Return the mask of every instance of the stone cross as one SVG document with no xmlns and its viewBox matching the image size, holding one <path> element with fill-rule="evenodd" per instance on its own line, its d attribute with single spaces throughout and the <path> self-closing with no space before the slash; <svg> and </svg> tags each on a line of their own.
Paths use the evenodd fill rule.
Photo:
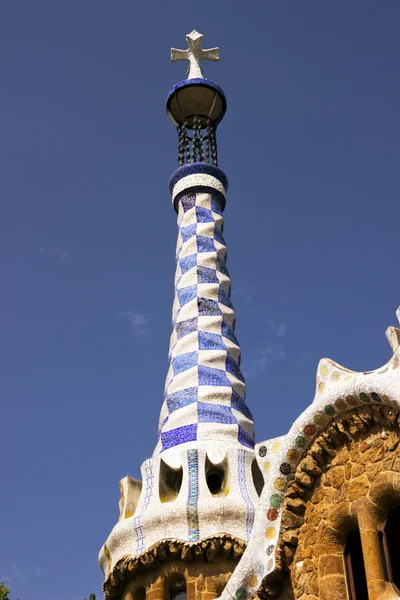
<svg viewBox="0 0 400 600">
<path fill-rule="evenodd" d="M 202 49 L 201 46 L 203 35 L 194 30 L 186 36 L 189 48 L 185 50 L 171 48 L 171 61 L 185 60 L 185 59 L 189 61 L 189 66 L 187 76 L 188 79 L 197 78 L 203 78 L 203 74 L 201 64 L 201 60 L 208 60 L 219 61 L 219 48 Z"/>
</svg>

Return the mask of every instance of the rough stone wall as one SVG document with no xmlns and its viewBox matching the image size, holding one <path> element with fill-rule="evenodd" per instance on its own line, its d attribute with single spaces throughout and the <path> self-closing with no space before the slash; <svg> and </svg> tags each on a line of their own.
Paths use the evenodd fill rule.
<svg viewBox="0 0 400 600">
<path fill-rule="evenodd" d="M 145 552 L 139 556 L 126 555 L 114 567 L 111 575 L 103 586 L 105 600 L 116 600 L 127 599 L 144 600 L 143 592 L 151 594 L 153 599 L 161 600 L 165 597 L 169 600 L 169 591 L 172 580 L 183 579 L 190 583 L 187 596 L 189 600 L 201 600 L 204 594 L 216 594 L 212 597 L 218 597 L 243 554 L 246 547 L 246 542 L 225 534 L 205 539 L 195 543 L 190 543 L 179 540 L 164 540 L 152 546 Z M 211 600 L 210 596 L 205 596 L 205 600 Z M 214 589 L 219 589 L 218 595 Z"/>
<path fill-rule="evenodd" d="M 169 600 L 169 593 L 172 585 L 179 580 L 185 579 L 186 583 L 188 600 L 213 600 L 219 597 L 236 565 L 236 561 L 221 559 L 215 564 L 194 563 L 186 564 L 181 561 L 176 561 L 159 567 L 144 574 L 139 575 L 127 586 L 120 600 L 144 600 L 141 590 L 146 589 L 145 600 Z"/>
<path fill-rule="evenodd" d="M 388 510 L 396 503 L 400 502 L 400 477 L 399 414 L 394 408 L 370 405 L 348 414 L 338 422 L 333 423 L 315 442 L 299 465 L 286 495 L 281 533 L 281 550 L 280 563 L 275 576 L 283 584 L 285 597 L 306 600 L 347 600 L 343 555 L 347 534 L 359 526 L 361 536 L 370 598 L 398 598 L 391 584 L 385 583 L 379 551 L 378 531 L 383 529 Z M 270 581 L 266 580 L 259 596 L 279 595 L 268 593 Z"/>
</svg>

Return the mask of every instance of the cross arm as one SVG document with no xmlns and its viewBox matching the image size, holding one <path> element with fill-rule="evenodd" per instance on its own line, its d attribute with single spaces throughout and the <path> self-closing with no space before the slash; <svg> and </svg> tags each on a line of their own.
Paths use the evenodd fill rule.
<svg viewBox="0 0 400 600">
<path fill-rule="evenodd" d="M 180 60 L 189 59 L 189 50 L 187 49 L 184 50 L 180 49 L 171 48 L 171 61 L 176 61 Z"/>
<path fill-rule="evenodd" d="M 217 47 L 215 48 L 214 48 L 202 50 L 202 59 L 207 60 L 218 61 L 220 57 L 219 56 L 219 48 Z"/>
</svg>

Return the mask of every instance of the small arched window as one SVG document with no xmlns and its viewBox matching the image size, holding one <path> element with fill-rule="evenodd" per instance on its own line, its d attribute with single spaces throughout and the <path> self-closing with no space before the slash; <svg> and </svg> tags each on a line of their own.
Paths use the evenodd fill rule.
<svg viewBox="0 0 400 600">
<path fill-rule="evenodd" d="M 254 485 L 258 496 L 261 496 L 262 491 L 264 487 L 264 479 L 261 471 L 259 467 L 256 459 L 253 459 L 251 467 L 251 469 L 253 480 Z"/>
<path fill-rule="evenodd" d="M 384 558 L 386 562 L 386 568 L 389 581 L 393 583 L 400 589 L 400 504 L 391 510 L 388 516 L 385 526 L 385 530 L 383 538 L 384 554 Z"/>
<path fill-rule="evenodd" d="M 159 480 L 159 495 L 161 503 L 173 502 L 178 496 L 182 485 L 183 471 L 182 467 L 174 469 L 161 459 L 160 463 Z"/>
<path fill-rule="evenodd" d="M 205 475 L 208 488 L 213 496 L 226 496 L 229 492 L 229 468 L 227 455 L 221 463 L 217 464 L 212 463 L 206 455 L 205 468 Z"/>
<path fill-rule="evenodd" d="M 182 580 L 178 580 L 173 583 L 170 588 L 169 599 L 170 600 L 186 600 L 187 597 L 186 592 L 186 582 L 183 578 Z"/>
<path fill-rule="evenodd" d="M 358 529 L 349 534 L 347 540 L 344 553 L 348 594 L 349 600 L 368 600 L 368 596 L 367 583 L 360 534 Z"/>
</svg>

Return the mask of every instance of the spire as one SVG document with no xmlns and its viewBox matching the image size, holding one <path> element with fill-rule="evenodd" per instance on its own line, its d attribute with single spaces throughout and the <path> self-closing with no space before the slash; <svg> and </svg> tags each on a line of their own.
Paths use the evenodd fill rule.
<svg viewBox="0 0 400 600">
<path fill-rule="evenodd" d="M 216 130 L 226 111 L 226 100 L 221 87 L 201 75 L 200 58 L 217 58 L 217 49 L 201 51 L 201 36 L 195 32 L 188 36 L 189 51 L 172 51 L 172 58 L 187 58 L 192 66 L 188 78 L 172 87 L 167 99 L 167 111 L 178 132 L 178 167 L 170 179 L 170 191 L 178 222 L 175 283 L 168 371 L 159 424 L 159 435 L 153 455 L 142 464 L 142 482 L 126 476 L 121 482 L 120 518 L 100 552 L 100 562 L 106 577 L 104 588 L 106 599 L 120 597 L 129 581 L 136 577 L 129 567 L 141 563 L 148 572 L 151 563 L 143 555 L 154 557 L 154 548 L 164 548 L 161 562 L 168 556 L 179 558 L 175 551 L 177 542 L 183 547 L 182 556 L 202 560 L 199 549 L 207 555 L 201 571 L 207 571 L 209 558 L 207 547 L 222 548 L 223 543 L 240 550 L 246 544 L 252 531 L 259 492 L 253 436 L 253 418 L 245 403 L 245 381 L 240 369 L 240 346 L 235 334 L 235 312 L 230 300 L 231 282 L 226 263 L 226 245 L 223 233 L 223 214 L 228 186 L 227 177 L 218 166 Z M 235 567 L 237 555 L 230 567 Z M 135 579 L 135 586 L 142 585 Z"/>
<path fill-rule="evenodd" d="M 205 152 L 205 147 L 210 144 L 210 130 L 214 136 L 217 124 L 223 117 L 226 104 L 220 103 L 220 110 L 213 114 L 217 98 L 226 100 L 221 89 L 209 80 L 190 82 L 190 74 L 184 88 L 184 102 L 178 97 L 183 89 L 175 85 L 167 101 L 167 111 L 175 99 L 178 107 L 184 106 L 185 113 L 172 119 L 178 130 L 180 144 L 183 121 L 185 125 L 185 135 L 194 150 L 187 153 L 180 146 L 178 159 L 180 166 L 171 177 L 170 186 L 175 209 L 178 214 L 178 236 L 176 256 L 175 294 L 172 319 L 173 325 L 169 355 L 169 367 L 165 386 L 164 403 L 160 415 L 158 452 L 163 452 L 178 445 L 209 440 L 222 440 L 249 448 L 253 447 L 253 422 L 251 414 L 245 404 L 245 381 L 240 369 L 240 346 L 235 334 L 235 312 L 230 299 L 231 282 L 226 263 L 227 248 L 223 235 L 223 213 L 227 188 L 227 178 Z M 195 31 L 188 35 L 189 51 L 172 50 L 172 60 L 183 58 L 199 62 L 200 58 L 219 57 L 217 49 L 203 51 L 200 47 L 202 36 Z M 210 104 L 198 101 L 207 97 Z"/>
<path fill-rule="evenodd" d="M 201 61 L 205 59 L 214 60 L 219 60 L 219 48 L 205 50 L 201 48 L 202 35 L 194 31 L 186 36 L 189 46 L 186 50 L 171 49 L 171 61 L 187 59 L 189 63 L 188 78 L 176 84 L 169 93 L 167 101 L 167 113 L 178 130 L 178 162 L 179 166 L 196 162 L 208 163 L 218 166 L 216 130 L 226 111 L 226 98 L 221 88 L 215 83 L 203 77 Z"/>
</svg>

